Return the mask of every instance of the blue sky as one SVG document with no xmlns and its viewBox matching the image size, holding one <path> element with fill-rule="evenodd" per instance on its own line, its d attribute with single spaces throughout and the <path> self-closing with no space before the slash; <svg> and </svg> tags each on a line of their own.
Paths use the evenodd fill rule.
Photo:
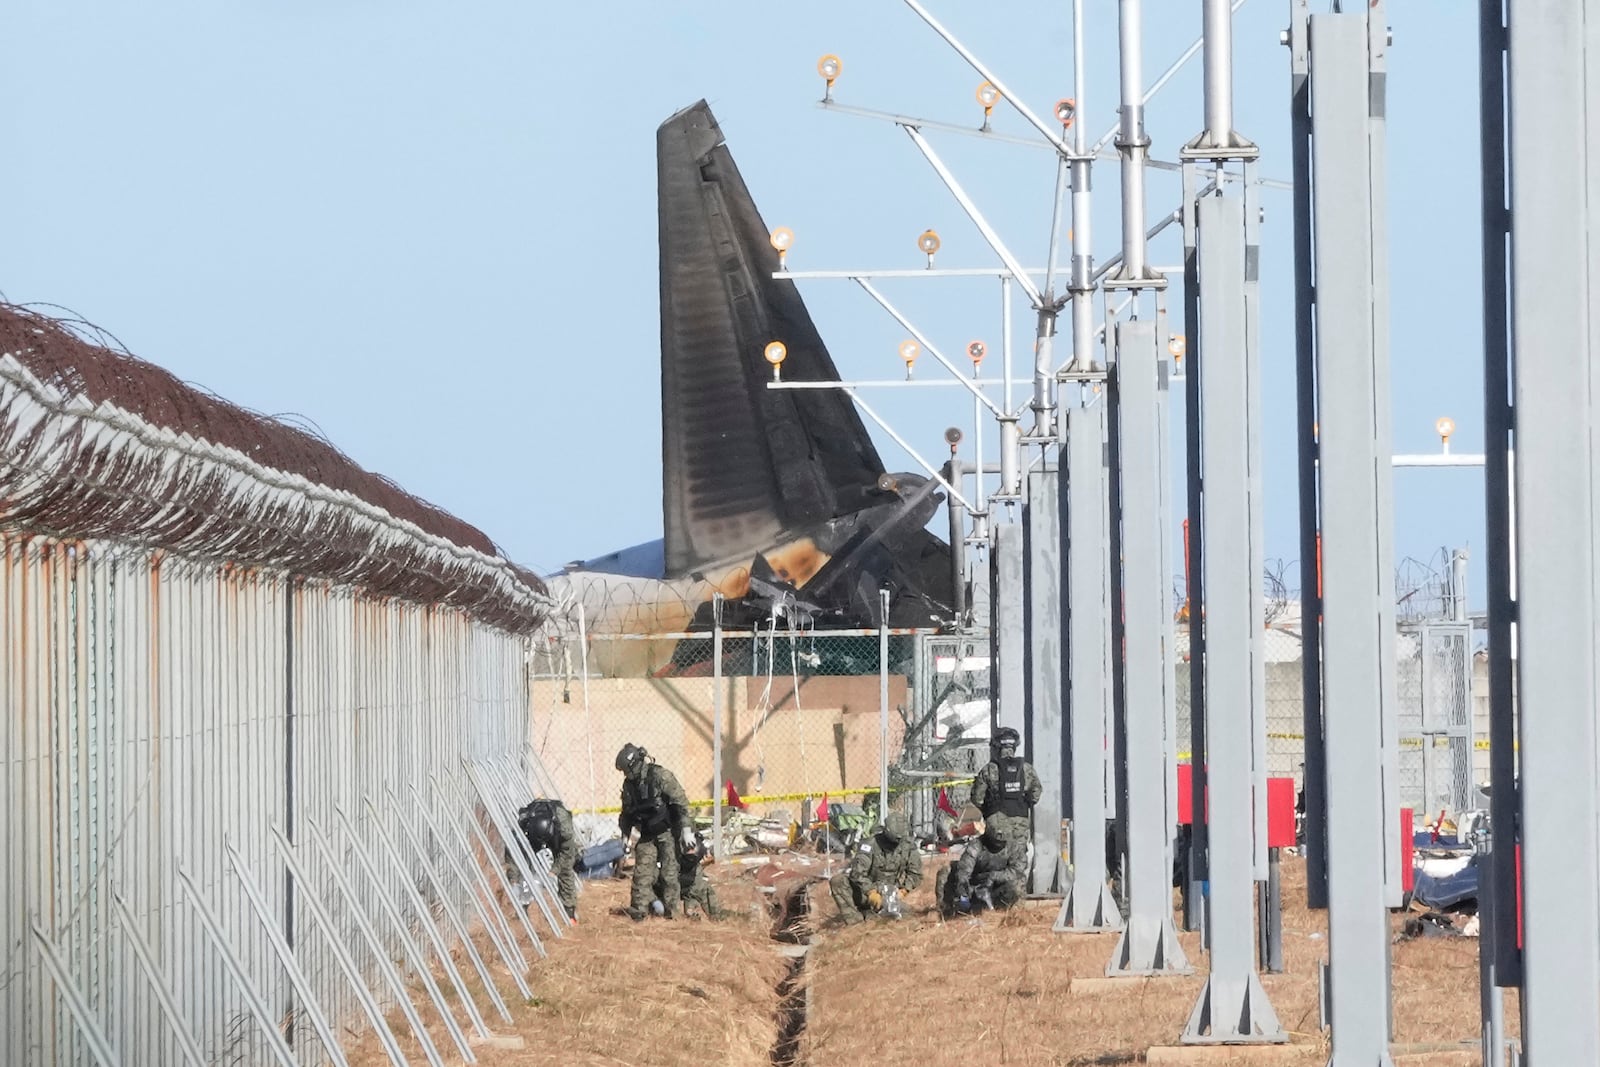
<svg viewBox="0 0 1600 1067">
<path fill-rule="evenodd" d="M 115 333 L 135 352 L 250 408 L 305 415 L 355 459 L 482 528 L 514 558 L 543 571 L 661 534 L 654 132 L 661 119 L 702 97 L 709 99 L 767 222 L 797 231 L 793 268 L 920 266 L 914 238 L 931 225 L 943 234 L 940 266 L 990 266 L 994 258 L 905 136 L 894 126 L 820 111 L 816 57 L 831 50 L 844 58 L 839 101 L 977 125 L 976 76 L 901 3 L 819 0 L 803 5 L 707 0 L 692 4 L 535 5 L 498 0 L 252 0 L 12 0 L 0 94 L 8 159 L 0 175 L 0 288 L 11 300 L 60 302 Z M 1410 0 L 1390 7 L 1395 36 L 1389 90 L 1394 427 L 1397 451 L 1436 450 L 1435 417 L 1453 415 L 1460 452 L 1482 448 L 1475 8 L 1458 0 Z M 1287 193 L 1267 191 L 1263 254 L 1268 558 L 1294 559 L 1292 236 Z M 981 5 L 929 0 L 929 7 L 1040 113 L 1072 89 L 1070 5 L 1062 0 Z M 929 137 L 1019 255 L 1031 265 L 1044 258 L 1054 171 L 1049 153 L 930 131 Z M 1262 145 L 1264 175 L 1289 177 L 1286 0 L 1249 0 L 1236 17 L 1236 128 Z M 1483 588 L 1481 477 L 1475 470 L 1396 472 L 1397 555 L 1426 557 L 1445 545 L 1473 547 L 1474 594 Z M 847 377 L 894 377 L 902 329 L 847 282 L 809 282 L 804 292 L 824 338 Z M 981 336 L 998 353 L 1001 323 L 993 284 L 948 280 L 882 286 L 942 348 Z M 944 426 L 971 423 L 971 406 L 948 389 L 877 396 L 873 401 L 924 454 L 938 456 Z M 1116 120 L 1116 5 L 1090 0 L 1087 120 L 1094 137 Z M 1169 159 L 1202 125 L 1198 58 L 1154 102 L 1147 119 L 1155 157 Z M 1147 0 L 1146 76 L 1153 80 L 1200 31 L 1198 0 Z M 1096 166 L 1096 258 L 1119 250 L 1116 164 Z M 1151 175 L 1150 216 L 1177 206 L 1177 176 Z M 1031 342 L 1031 316 L 1019 300 L 1015 325 L 1020 365 Z M 1154 263 L 1179 262 L 1176 230 L 1153 245 Z M 888 439 L 878 438 L 889 466 L 913 469 Z M 996 111 L 996 129 L 1025 134 L 1020 118 Z"/>
</svg>

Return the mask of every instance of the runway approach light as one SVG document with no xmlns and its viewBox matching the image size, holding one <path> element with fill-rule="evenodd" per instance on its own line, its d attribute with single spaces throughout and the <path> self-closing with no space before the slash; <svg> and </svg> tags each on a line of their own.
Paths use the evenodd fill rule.
<svg viewBox="0 0 1600 1067">
<path fill-rule="evenodd" d="M 986 353 L 986 345 L 981 341 L 971 341 L 966 348 L 967 355 L 973 364 L 975 374 Z"/>
<path fill-rule="evenodd" d="M 793 231 L 787 227 L 780 226 L 771 231 L 769 242 L 779 255 L 779 270 L 786 270 L 786 253 L 792 245 L 794 240 Z"/>
<path fill-rule="evenodd" d="M 773 381 L 781 381 L 780 371 L 782 363 L 785 361 L 787 353 L 786 346 L 780 341 L 772 341 L 764 348 L 764 357 L 773 369 Z"/>
<path fill-rule="evenodd" d="M 1064 130 L 1071 127 L 1075 113 L 1075 101 L 1069 97 L 1057 101 L 1054 107 L 1054 113 Z"/>
<path fill-rule="evenodd" d="M 1184 335 L 1173 335 L 1169 340 L 1168 351 L 1175 361 L 1181 362 L 1186 354 L 1186 339 Z"/>
<path fill-rule="evenodd" d="M 920 347 L 916 341 L 908 339 L 902 342 L 898 347 L 898 354 L 905 363 L 907 380 L 911 379 L 913 366 L 920 353 Z"/>
<path fill-rule="evenodd" d="M 842 62 L 836 54 L 826 54 L 819 59 L 817 65 L 817 71 L 825 80 L 826 84 L 824 100 L 830 101 L 834 82 L 840 75 L 842 71 Z"/>
<path fill-rule="evenodd" d="M 951 426 L 944 431 L 944 439 L 949 446 L 951 455 L 955 457 L 959 444 L 963 438 L 963 432 L 957 427 Z"/>
<path fill-rule="evenodd" d="M 1456 427 L 1454 421 L 1450 417 L 1446 416 L 1438 419 L 1435 424 L 1436 431 L 1440 437 L 1443 450 L 1447 452 L 1450 438 L 1453 434 Z"/>
<path fill-rule="evenodd" d="M 930 228 L 922 233 L 917 240 L 917 247 L 928 256 L 928 268 L 932 269 L 934 256 L 941 246 L 941 241 L 936 231 Z"/>
<path fill-rule="evenodd" d="M 990 116 L 995 105 L 1002 99 L 1002 95 L 998 88 L 988 81 L 984 81 L 978 87 L 975 94 L 977 101 L 984 107 L 984 122 L 982 128 L 983 132 L 990 130 Z"/>
</svg>

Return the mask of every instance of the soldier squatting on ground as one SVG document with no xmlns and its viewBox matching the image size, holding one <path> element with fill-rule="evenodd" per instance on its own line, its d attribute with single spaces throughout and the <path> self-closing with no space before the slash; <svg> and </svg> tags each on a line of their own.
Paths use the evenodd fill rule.
<svg viewBox="0 0 1600 1067">
<path fill-rule="evenodd" d="M 701 834 L 697 830 L 694 834 L 695 847 L 678 857 L 679 874 L 678 879 L 679 892 L 685 916 L 697 917 L 697 912 L 715 921 L 723 919 L 725 914 L 718 905 L 714 890 L 705 874 L 704 863 L 709 850 Z M 664 911 L 665 883 L 663 877 L 658 876 L 655 884 L 656 900 Z M 692 911 L 691 906 L 698 911 Z"/>
<path fill-rule="evenodd" d="M 884 904 L 885 890 L 913 890 L 919 886 L 922 878 L 921 856 L 918 844 L 911 836 L 905 815 L 890 814 L 874 836 L 859 845 L 848 869 L 830 879 L 830 890 L 845 923 L 849 925 L 863 921 L 863 910 L 880 911 Z"/>
<path fill-rule="evenodd" d="M 690 821 L 686 794 L 675 776 L 650 758 L 644 748 L 625 743 L 616 758 L 615 767 L 623 773 L 619 827 L 625 844 L 636 829 L 640 835 L 634 847 L 634 863 L 630 904 L 626 913 L 636 921 L 643 921 L 650 913 L 658 875 L 662 883 L 664 918 L 673 919 L 680 902 L 679 842 L 684 851 L 693 851 L 696 839 Z"/>
<path fill-rule="evenodd" d="M 940 870 L 935 882 L 935 896 L 941 913 L 945 918 L 982 908 L 1007 909 L 1019 901 L 1024 893 L 1028 869 L 1026 838 L 1004 823 L 989 823 L 980 838 L 968 842 L 957 862 Z"/>
</svg>

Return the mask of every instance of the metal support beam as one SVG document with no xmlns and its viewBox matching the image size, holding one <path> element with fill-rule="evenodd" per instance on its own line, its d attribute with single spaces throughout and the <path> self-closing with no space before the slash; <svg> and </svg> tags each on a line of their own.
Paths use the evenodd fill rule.
<svg viewBox="0 0 1600 1067">
<path fill-rule="evenodd" d="M 1510 459 L 1512 420 L 1509 356 L 1509 210 L 1506 172 L 1505 53 L 1504 0 L 1480 0 L 1479 40 L 1484 336 L 1484 384 L 1486 561 L 1490 767 L 1490 821 L 1495 833 L 1488 862 L 1495 902 L 1507 902 L 1494 907 L 1494 977 L 1503 987 L 1521 985 L 1521 954 L 1517 934 L 1515 835 L 1504 829 L 1515 825 L 1518 811 L 1512 649 L 1514 622 L 1512 492 Z"/>
<path fill-rule="evenodd" d="M 1106 726 L 1110 697 L 1106 657 L 1109 614 L 1106 596 L 1110 560 L 1107 539 L 1108 473 L 1106 463 L 1106 412 L 1104 406 L 1066 410 L 1067 439 L 1063 463 L 1066 485 L 1062 495 L 1067 629 L 1063 667 L 1067 678 L 1065 708 L 1069 734 L 1068 757 L 1066 765 L 1068 815 L 1071 821 L 1071 886 L 1054 927 L 1056 931 L 1101 932 L 1120 928 L 1122 919 L 1107 883 L 1104 840 L 1107 815 L 1104 796 L 1109 748 Z"/>
<path fill-rule="evenodd" d="M 1302 778 L 1305 795 L 1304 844 L 1307 872 L 1306 906 L 1314 910 L 1327 908 L 1326 786 L 1321 677 L 1321 550 L 1317 495 L 1316 386 L 1316 351 L 1313 332 L 1311 137 L 1308 0 L 1296 0 L 1290 31 L 1291 67 L 1291 114 L 1293 177 L 1294 278 L 1295 282 L 1297 463 L 1299 508 L 1304 770 Z"/>
<path fill-rule="evenodd" d="M 1147 264 L 1144 224 L 1146 206 L 1144 176 L 1151 141 L 1145 131 L 1142 77 L 1142 0 L 1119 0 L 1119 54 L 1121 97 L 1121 120 L 1116 144 L 1122 156 L 1121 171 L 1123 243 L 1123 262 L 1116 273 L 1102 284 L 1107 288 L 1164 288 L 1167 284 L 1164 275 L 1151 270 Z"/>
<path fill-rule="evenodd" d="M 1600 183 L 1593 158 L 1600 130 L 1600 4 L 1511 0 L 1507 4 L 1510 159 L 1511 358 L 1515 441 L 1515 611 L 1520 729 L 1524 968 L 1524 1062 L 1536 1067 L 1593 1061 L 1600 1040 L 1600 909 L 1600 809 L 1597 723 L 1597 626 L 1600 622 L 1600 525 L 1595 518 L 1600 476 L 1600 376 L 1594 368 L 1600 349 L 1594 306 L 1600 247 L 1592 228 L 1600 219 Z"/>
<path fill-rule="evenodd" d="M 1028 756 L 1039 777 L 1043 792 L 1033 811 L 1033 862 L 1030 891 L 1037 894 L 1063 892 L 1062 827 L 1064 742 L 1062 707 L 1064 679 L 1062 656 L 1063 632 L 1059 471 L 1051 466 L 1028 471 L 1023 522 L 1025 548 L 1027 687 L 1024 739 Z"/>
<path fill-rule="evenodd" d="M 1205 489 L 1202 516 L 1203 541 L 1214 548 L 1201 558 L 1207 600 L 1190 608 L 1203 613 L 1206 638 L 1204 694 L 1208 805 L 1194 812 L 1208 827 L 1210 971 L 1182 1037 L 1185 1043 L 1282 1043 L 1288 1040 L 1260 982 L 1255 963 L 1253 880 L 1256 810 L 1266 799 L 1256 796 L 1253 762 L 1255 710 L 1265 702 L 1255 680 L 1262 654 L 1263 606 L 1252 579 L 1259 496 L 1259 437 L 1251 430 L 1262 414 L 1248 403 L 1257 371 L 1247 339 L 1245 228 L 1245 205 L 1239 197 L 1207 196 L 1198 202 L 1200 346 L 1207 356 L 1200 378 L 1202 474 Z"/>
<path fill-rule="evenodd" d="M 1206 649 L 1202 614 L 1199 607 L 1204 602 L 1202 496 L 1200 431 L 1201 417 L 1200 384 L 1203 366 L 1201 337 L 1197 336 L 1187 346 L 1184 379 L 1186 413 L 1185 434 L 1187 506 L 1185 573 L 1188 581 L 1186 610 L 1189 636 L 1190 788 L 1190 813 L 1205 811 L 1206 773 L 1205 760 L 1197 755 L 1206 751 L 1204 666 Z M 1206 829 L 1204 818 L 1191 818 L 1183 901 L 1183 919 L 1185 930 L 1202 931 L 1205 925 Z M 1199 267 L 1196 211 L 1200 195 L 1196 191 L 1196 168 L 1186 167 L 1183 176 L 1184 200 L 1182 208 L 1185 255 L 1185 323 L 1199 323 Z"/>
<path fill-rule="evenodd" d="M 1007 725 L 1022 734 L 1025 729 L 1025 644 L 1023 534 L 1021 525 L 1002 523 L 994 527 L 990 556 L 991 576 L 991 642 L 992 646 L 991 731 Z"/>
<path fill-rule="evenodd" d="M 1171 668 L 1162 639 L 1167 611 L 1166 577 L 1160 573 L 1160 449 L 1164 447 L 1157 434 L 1157 378 L 1160 351 L 1156 325 L 1150 321 L 1126 321 L 1116 326 L 1112 401 L 1117 410 L 1121 509 L 1123 646 L 1120 667 L 1123 673 L 1127 770 L 1128 920 L 1106 972 L 1112 977 L 1191 973 L 1173 922 L 1170 852 L 1166 827 L 1163 680 Z"/>
<path fill-rule="evenodd" d="M 1315 349 L 1323 591 L 1323 673 L 1327 799 L 1332 1067 L 1389 1065 L 1390 985 L 1387 891 L 1389 845 L 1395 836 L 1392 801 L 1385 791 L 1386 716 L 1391 716 L 1394 658 L 1392 561 L 1386 554 L 1391 534 L 1382 528 L 1388 513 L 1388 373 L 1385 313 L 1380 159 L 1374 151 L 1374 116 L 1382 111 L 1382 6 L 1357 14 L 1309 15 L 1310 113 L 1316 121 L 1311 153 L 1315 279 Z"/>
</svg>

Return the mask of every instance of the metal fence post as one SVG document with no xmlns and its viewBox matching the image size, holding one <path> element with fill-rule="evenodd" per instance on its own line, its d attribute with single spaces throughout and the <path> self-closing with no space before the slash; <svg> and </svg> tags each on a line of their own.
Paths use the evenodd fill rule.
<svg viewBox="0 0 1600 1067">
<path fill-rule="evenodd" d="M 880 777 L 879 808 L 880 818 L 886 818 L 890 810 L 889 747 L 889 698 L 888 694 L 889 614 L 890 595 L 888 589 L 880 589 L 879 656 L 880 744 Z"/>
<path fill-rule="evenodd" d="M 723 828 L 723 794 L 725 779 L 723 760 L 724 704 L 725 700 L 723 672 L 724 666 L 722 617 L 724 602 L 723 594 L 719 591 L 713 594 L 713 748 L 712 761 L 713 839 L 712 852 L 714 862 L 723 862 L 726 858 Z"/>
<path fill-rule="evenodd" d="M 231 842 L 224 841 L 224 846 L 234 874 L 244 892 L 269 943 L 301 1000 L 300 1010 L 307 1012 L 324 1049 L 336 1067 L 348 1067 L 347 1060 L 309 981 L 294 952 L 277 926 L 265 897 L 249 874 L 240 856 Z M 387 1033 L 386 1024 L 382 1024 L 379 1031 Z M 392 1043 L 392 1033 L 387 1037 Z"/>
<path fill-rule="evenodd" d="M 65 1001 L 72 1016 L 83 1033 L 91 1053 L 100 1067 L 120 1067 L 119 1058 L 107 1040 L 92 1010 L 84 1000 L 81 993 L 72 981 L 70 972 L 60 957 L 58 951 L 35 917 L 31 923 L 31 930 L 42 961 L 55 983 L 58 995 Z"/>
</svg>

